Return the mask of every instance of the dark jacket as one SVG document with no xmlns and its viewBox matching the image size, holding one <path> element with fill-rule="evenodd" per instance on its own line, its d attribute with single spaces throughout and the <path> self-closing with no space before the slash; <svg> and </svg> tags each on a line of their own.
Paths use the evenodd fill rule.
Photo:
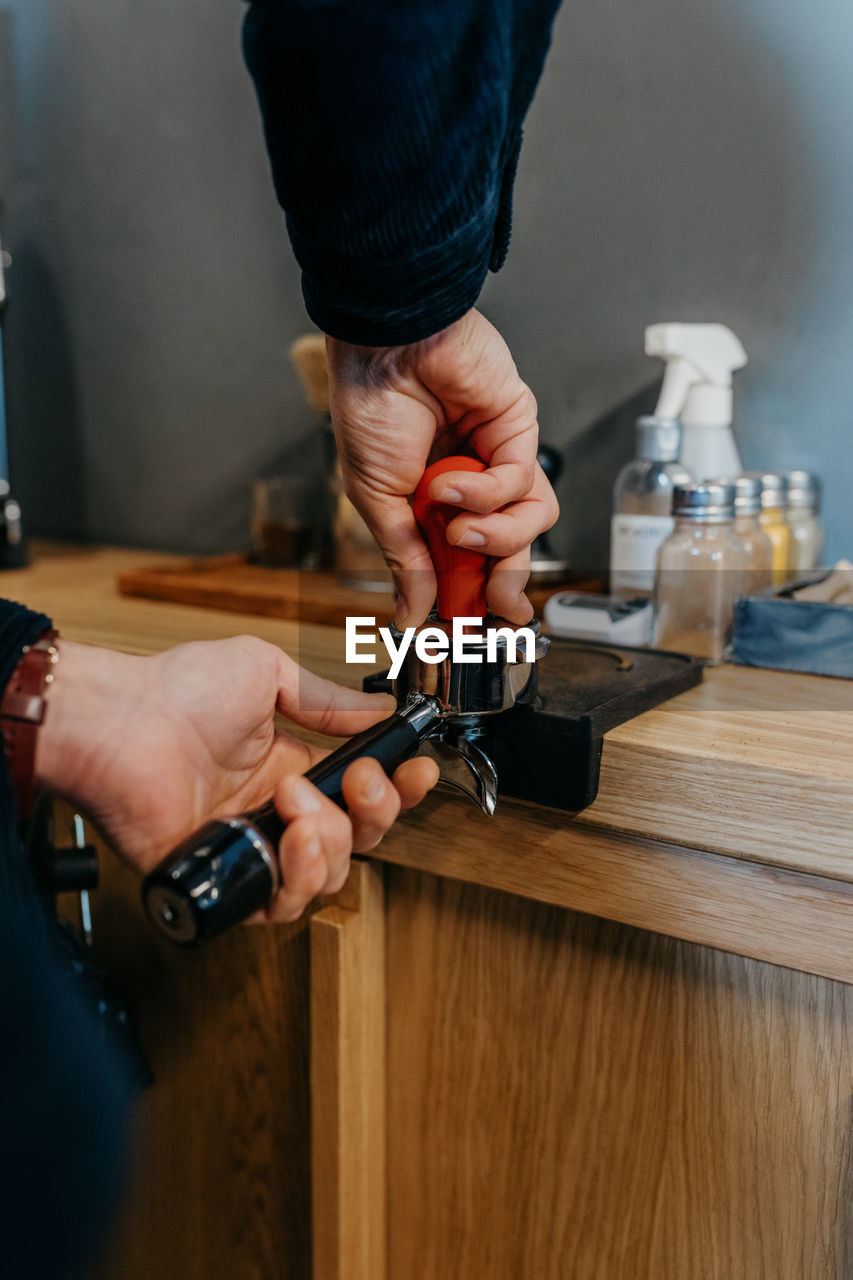
<svg viewBox="0 0 853 1280">
<path fill-rule="evenodd" d="M 448 326 L 475 304 L 489 269 L 498 270 L 505 257 L 510 237 L 511 197 L 524 117 L 542 69 L 557 0 L 253 0 L 244 23 L 244 51 L 258 92 L 277 195 L 286 212 L 291 243 L 303 271 L 303 290 L 308 314 L 327 334 L 355 344 L 379 346 L 413 342 Z"/>
<path fill-rule="evenodd" d="M 63 1280 L 94 1246 L 114 1195 L 121 1157 L 125 1106 L 129 1096 L 127 1074 L 119 1052 L 112 1050 L 97 1011 L 80 986 L 60 948 L 49 910 L 36 891 L 19 834 L 14 795 L 5 755 L 0 751 L 0 1206 L 1 1274 L 15 1280 Z M 0 697 L 24 648 L 50 625 L 47 618 L 9 601 L 0 601 Z"/>
</svg>

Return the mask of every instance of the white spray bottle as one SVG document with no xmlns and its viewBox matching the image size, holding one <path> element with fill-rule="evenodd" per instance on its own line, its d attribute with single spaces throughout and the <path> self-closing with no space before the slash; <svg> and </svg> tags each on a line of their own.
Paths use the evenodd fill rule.
<svg viewBox="0 0 853 1280">
<path fill-rule="evenodd" d="M 647 327 L 645 334 L 645 353 L 666 360 L 664 379 L 655 413 L 656 417 L 681 420 L 683 431 L 680 461 L 699 480 L 741 474 L 742 467 L 732 432 L 732 373 L 747 364 L 746 352 L 737 337 L 723 324 L 660 323 Z"/>
</svg>

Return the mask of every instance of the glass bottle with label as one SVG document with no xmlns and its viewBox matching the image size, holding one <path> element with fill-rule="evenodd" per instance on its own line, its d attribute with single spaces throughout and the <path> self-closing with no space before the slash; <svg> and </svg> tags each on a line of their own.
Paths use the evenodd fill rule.
<svg viewBox="0 0 853 1280">
<path fill-rule="evenodd" d="M 749 589 L 750 565 L 748 550 L 734 534 L 734 484 L 712 483 L 677 486 L 674 496 L 673 512 L 676 527 L 660 548 L 658 555 L 655 597 L 655 647 L 701 657 L 711 664 L 723 663 L 729 655 L 735 601 Z"/>
<path fill-rule="evenodd" d="M 692 477 L 678 461 L 681 438 L 680 424 L 676 420 L 644 415 L 637 420 L 636 457 L 621 470 L 615 484 L 611 527 L 610 592 L 625 599 L 652 595 L 654 589 L 656 556 L 660 545 L 673 529 L 672 504 L 675 485 L 691 483 Z"/>
<path fill-rule="evenodd" d="M 787 473 L 788 487 L 788 503 L 787 514 L 792 540 L 792 566 L 798 572 L 808 570 L 822 566 L 825 538 L 823 525 L 820 519 L 820 482 L 816 476 L 806 471 L 796 470 Z"/>
</svg>

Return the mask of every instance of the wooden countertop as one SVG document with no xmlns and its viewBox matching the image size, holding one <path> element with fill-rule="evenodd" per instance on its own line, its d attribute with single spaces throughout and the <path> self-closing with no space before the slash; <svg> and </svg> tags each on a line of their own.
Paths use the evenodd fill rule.
<svg viewBox="0 0 853 1280">
<path fill-rule="evenodd" d="M 853 982 L 853 682 L 727 667 L 708 671 L 704 684 L 612 731 L 605 740 L 599 797 L 579 818 L 505 799 L 494 819 L 484 819 L 469 803 L 440 793 L 402 820 L 377 851 L 376 857 L 496 888 Z M 151 563 L 151 552 L 54 546 L 36 547 L 30 568 L 0 574 L 2 593 L 50 614 L 66 638 L 147 654 L 180 642 L 250 632 L 284 648 L 307 667 L 355 686 L 368 669 L 344 666 L 342 632 L 333 628 L 120 597 L 115 586 L 117 574 Z"/>
</svg>

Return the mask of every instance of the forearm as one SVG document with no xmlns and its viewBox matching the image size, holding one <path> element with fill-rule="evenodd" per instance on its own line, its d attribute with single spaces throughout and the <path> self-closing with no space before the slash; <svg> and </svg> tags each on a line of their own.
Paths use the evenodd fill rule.
<svg viewBox="0 0 853 1280">
<path fill-rule="evenodd" d="M 277 191 L 303 273 L 306 304 L 313 319 L 333 337 L 371 347 L 414 342 L 449 325 L 473 306 L 489 267 L 497 269 L 504 257 L 509 231 L 509 202 L 522 122 L 547 49 L 556 0 L 413 0 L 405 5 L 385 0 L 366 6 L 353 3 L 322 4 L 305 0 L 255 0 L 247 15 L 244 40 L 247 60 L 257 86 Z"/>
</svg>

